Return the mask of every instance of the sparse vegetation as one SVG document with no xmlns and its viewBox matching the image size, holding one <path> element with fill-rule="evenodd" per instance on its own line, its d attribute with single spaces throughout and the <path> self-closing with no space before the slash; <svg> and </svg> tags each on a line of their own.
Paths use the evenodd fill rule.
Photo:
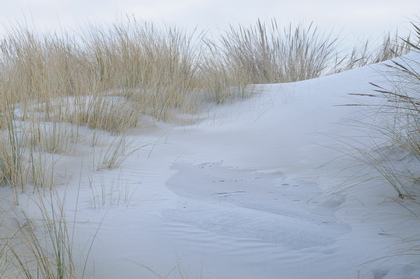
<svg viewBox="0 0 420 279">
<path fill-rule="evenodd" d="M 352 95 L 379 98 L 383 100 L 382 104 L 373 108 L 380 122 L 367 128 L 380 132 L 386 140 L 383 144 L 371 146 L 363 149 L 357 148 L 360 160 L 372 169 L 374 174 L 369 174 L 367 179 L 379 179 L 386 182 L 395 190 L 397 197 L 392 197 L 395 201 L 408 210 L 410 218 L 420 219 L 418 214 L 420 187 L 420 106 L 420 27 L 418 23 L 413 23 L 413 38 L 402 39 L 402 43 L 398 46 L 389 42 L 389 35 L 383 45 L 389 46 L 392 51 L 388 54 L 379 52 L 377 58 L 372 55 L 370 59 L 394 58 L 385 64 L 381 73 L 386 79 L 385 83 L 371 82 L 375 94 L 352 93 Z M 399 257 L 403 255 L 419 255 L 420 251 L 419 234 L 415 232 L 402 236 L 402 242 L 409 243 L 409 248 L 395 251 L 386 257 Z M 396 58 L 387 56 L 400 51 L 405 52 L 409 49 L 413 51 L 409 55 Z"/>
<path fill-rule="evenodd" d="M 417 25 L 413 24 L 415 33 L 416 41 L 403 40 L 406 49 L 411 48 L 413 51 L 411 56 L 397 58 L 386 64 L 386 70 L 382 73 L 387 79 L 386 84 L 371 83 L 377 95 L 368 94 L 372 97 L 384 98 L 384 103 L 379 107 L 378 112 L 384 122 L 378 127 L 370 127 L 379 130 L 390 140 L 387 146 L 383 146 L 370 152 L 363 151 L 362 156 L 366 161 L 370 165 L 378 171 L 392 186 L 397 192 L 399 197 L 413 199 L 420 179 L 420 173 L 418 169 L 420 162 L 420 98 L 419 94 L 420 84 L 419 61 L 420 49 L 419 45 L 420 39 L 420 29 Z M 353 95 L 367 95 L 357 93 Z"/>
<path fill-rule="evenodd" d="M 210 40 L 202 34 L 188 33 L 176 28 L 161 28 L 152 23 L 130 20 L 105 28 L 90 27 L 76 37 L 65 34 L 38 34 L 21 25 L 12 26 L 0 42 L 0 184 L 13 186 L 15 190 L 15 204 L 19 203 L 18 192 L 24 192 L 31 186 L 33 191 L 40 193 L 39 187 L 54 191 L 54 170 L 62 155 L 72 155 L 77 146 L 85 144 L 80 133 L 81 127 L 89 128 L 93 139 L 90 148 L 99 154 L 93 165 L 95 171 L 117 167 L 125 158 L 128 146 L 126 135 L 131 129 L 140 126 L 143 118 L 151 117 L 156 121 L 171 121 L 177 113 L 195 113 L 207 100 L 221 104 L 229 100 L 245 98 L 253 93 L 253 84 L 287 82 L 308 79 L 341 70 L 362 66 L 401 55 L 416 46 L 408 40 L 397 43 L 389 35 L 379 50 L 370 50 L 366 42 L 359 56 L 358 51 L 342 56 L 337 55 L 337 39 L 320 33 L 314 25 L 280 28 L 274 19 L 268 26 L 260 21 L 250 27 L 232 27 L 217 40 Z M 0 240 L 0 278 L 77 278 L 72 257 L 71 243 L 63 207 L 55 198 L 39 195 L 38 206 L 42 215 L 40 224 L 27 215 L 18 213 L 7 220 L 18 220 L 6 227 L 12 236 Z M 399 140 L 407 149 L 419 156 L 418 100 L 399 91 L 377 88 L 386 98 L 398 98 L 392 107 L 403 104 L 405 114 L 410 120 Z M 96 147 L 103 130 L 109 132 L 115 139 L 107 149 Z M 401 64 L 394 64 L 400 73 L 419 82 L 418 72 Z"/>
<path fill-rule="evenodd" d="M 376 43 L 368 40 L 354 47 L 350 54 L 345 53 L 344 57 L 338 57 L 334 68 L 331 72 L 340 72 L 373 64 L 388 60 L 406 54 L 411 51 L 415 47 L 419 45 L 414 42 L 417 38 L 413 38 L 414 41 L 411 40 L 410 36 L 403 38 L 398 35 L 398 32 L 392 33 L 390 32 Z"/>
<path fill-rule="evenodd" d="M 71 233 L 68 229 L 64 205 L 55 192 L 50 191 L 46 191 L 46 196 L 40 192 L 34 195 L 29 196 L 30 202 L 34 204 L 35 211 L 28 212 L 19 210 L 15 208 L 10 209 L 2 208 L 0 213 L 2 217 L 0 248 L 1 253 L 0 262 L 1 278 L 57 278 L 68 279 L 77 278 L 73 258 Z"/>
</svg>

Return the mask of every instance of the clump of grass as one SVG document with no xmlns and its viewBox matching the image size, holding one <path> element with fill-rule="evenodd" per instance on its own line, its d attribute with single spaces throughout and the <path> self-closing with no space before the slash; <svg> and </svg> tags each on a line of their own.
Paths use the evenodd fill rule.
<svg viewBox="0 0 420 279">
<path fill-rule="evenodd" d="M 31 31 L 26 27 L 17 24 L 7 29 L 7 33 L 0 42 L 0 58 L 2 81 L 7 92 L 13 96 L 12 103 L 16 103 L 29 100 L 33 103 L 41 103 L 57 96 L 79 95 L 88 93 L 94 91 L 94 80 L 90 81 L 92 77 L 92 73 L 89 68 L 89 64 L 83 51 L 75 42 L 75 38 L 67 35 L 45 34 L 41 35 Z"/>
<path fill-rule="evenodd" d="M 22 189 L 22 190 L 27 181 L 25 161 L 24 138 L 22 135 L 22 130 L 15 122 L 15 113 L 13 104 L 10 103 L 10 96 L 3 93 L 0 97 L 3 97 L 0 104 L 1 110 L 1 121 L 5 128 L 5 130 L 0 132 L 0 167 L 1 183 L 6 184 L 13 185 Z"/>
<path fill-rule="evenodd" d="M 381 83 L 371 83 L 377 94 L 367 94 L 367 96 L 382 98 L 385 102 L 378 108 L 378 113 L 385 121 L 380 125 L 374 128 L 380 131 L 388 140 L 386 146 L 361 152 L 363 160 L 375 169 L 381 178 L 391 185 L 399 197 L 393 199 L 408 210 L 410 218 L 419 219 L 418 209 L 420 204 L 418 199 L 420 187 L 420 43 L 420 25 L 413 23 L 415 40 L 404 39 L 404 43 L 411 48 L 412 52 L 402 57 L 392 60 L 387 64 L 384 72 L 387 82 Z M 409 244 L 409 248 L 395 251 L 385 258 L 406 255 L 418 256 L 420 251 L 419 234 L 415 232 L 408 234 L 401 234 L 402 241 Z"/>
<path fill-rule="evenodd" d="M 103 173 L 99 176 L 89 176 L 89 185 L 91 189 L 92 197 L 92 203 L 93 207 L 99 209 L 106 206 L 119 206 L 124 203 L 127 208 L 134 193 L 130 193 L 130 190 L 127 184 L 124 180 L 121 174 L 116 177 L 109 177 L 107 174 Z"/>
<path fill-rule="evenodd" d="M 34 203 L 37 213 L 33 212 L 30 214 L 24 211 L 18 211 L 16 208 L 12 210 L 2 210 L 3 222 L 0 232 L 2 236 L 1 246 L 3 262 L 1 268 L 2 278 L 58 278 L 69 279 L 78 278 L 76 272 L 73 260 L 73 256 L 71 234 L 68 230 L 65 215 L 65 211 L 63 203 L 53 193 L 48 198 L 39 192 L 36 193 L 32 202 Z M 33 217 L 33 214 L 40 214 L 39 219 Z"/>
<path fill-rule="evenodd" d="M 140 106 L 124 97 L 117 97 L 115 84 L 102 82 L 96 78 L 96 67 L 89 59 L 87 49 L 77 43 L 75 38 L 66 35 L 60 36 L 53 34 L 38 35 L 17 24 L 16 28 L 8 28 L 8 33 L 0 42 L 0 116 L 1 134 L 0 157 L 1 181 L 3 185 L 12 185 L 24 192 L 27 184 L 51 188 L 53 184 L 53 170 L 60 156 L 55 154 L 67 154 L 77 141 L 78 133 L 77 126 L 84 125 L 94 129 L 106 130 L 116 134 L 123 133 L 137 125 L 141 113 Z"/>
<path fill-rule="evenodd" d="M 143 147 L 144 146 L 134 146 L 132 141 L 131 141 L 124 135 L 120 135 L 109 139 L 110 141 L 105 147 L 95 146 L 93 152 L 93 165 L 96 171 L 107 169 L 114 169 L 120 166 L 130 154 L 134 153 L 134 152 Z"/>
<path fill-rule="evenodd" d="M 46 152 L 52 154 L 68 154 L 72 152 L 71 144 L 77 142 L 78 134 L 77 127 L 73 127 L 71 124 L 63 122 L 32 122 L 30 127 L 28 133 L 30 133 L 28 141 L 31 148 L 38 152 Z"/>
<path fill-rule="evenodd" d="M 80 111 L 76 118 L 79 121 L 78 124 L 84 124 L 93 129 L 98 129 L 108 131 L 115 134 L 125 133 L 129 129 L 137 126 L 140 116 L 140 112 L 132 103 L 125 99 L 108 97 L 95 96 L 95 97 L 89 100 L 88 102 L 86 111 Z"/>
<path fill-rule="evenodd" d="M 200 65 L 200 69 L 199 73 L 201 89 L 205 95 L 205 99 L 212 102 L 216 102 L 218 104 L 222 104 L 229 100 L 233 101 L 237 99 L 243 99 L 251 94 L 247 94 L 247 88 L 249 85 L 248 79 L 245 72 L 241 70 L 239 71 L 234 67 L 232 65 L 226 54 L 214 41 L 206 40 L 205 43 L 207 50 L 208 48 L 207 54 L 202 57 L 203 61 Z"/>
<path fill-rule="evenodd" d="M 373 42 L 368 39 L 363 43 L 355 46 L 349 54 L 344 53 L 343 57 L 338 57 L 334 66 L 331 72 L 335 73 L 362 67 L 367 65 L 374 64 L 401 56 L 411 51 L 417 44 L 410 41 L 411 39 L 409 35 L 407 38 L 400 38 L 398 31 L 394 33 L 389 32 L 381 39 Z"/>
<path fill-rule="evenodd" d="M 116 134 L 126 133 L 131 128 L 136 127 L 141 117 L 141 113 L 136 104 L 126 98 L 104 94 L 97 94 L 93 96 L 84 96 L 73 98 L 68 98 L 57 100 L 57 105 L 55 106 L 52 119 L 56 122 L 68 122 L 78 126 L 85 126 L 94 129 L 106 131 Z"/>
<path fill-rule="evenodd" d="M 41 123 L 35 119 L 31 122 L 20 121 L 16 115 L 15 105 L 3 99 L 3 123 L 5 123 L 6 130 L 0 132 L 0 174 L 2 185 L 11 185 L 15 186 L 15 202 L 18 203 L 18 191 L 24 192 L 26 185 L 31 184 L 51 188 L 53 183 L 53 170 L 55 165 L 59 158 L 53 154 L 67 149 L 69 138 L 57 124 L 47 128 L 47 123 L 43 128 Z"/>
<path fill-rule="evenodd" d="M 197 61 L 199 54 L 199 49 L 193 45 L 195 34 L 187 34 L 176 28 L 158 28 L 155 24 L 148 22 L 138 22 L 134 19 L 128 19 L 126 23 L 116 24 L 106 30 L 90 29 L 87 34 L 86 39 L 87 56 L 93 63 L 98 83 L 109 89 L 115 89 L 122 92 L 124 96 L 129 98 L 142 105 L 144 112 L 158 119 L 170 120 L 172 110 L 177 109 L 184 111 L 189 109 L 189 95 L 195 91 L 197 66 Z"/>
<path fill-rule="evenodd" d="M 9 141 L 11 136 L 0 135 L 0 177 L 2 185 L 12 185 L 23 188 L 27 181 L 26 182 L 25 168 L 23 163 L 24 157 L 23 150 L 18 146 L 13 147 Z"/>
<path fill-rule="evenodd" d="M 221 37 L 220 43 L 220 47 L 222 51 L 222 60 L 226 61 L 226 64 L 233 68 L 233 72 L 238 73 L 242 72 L 248 84 L 252 84 L 288 82 L 310 79 L 324 74 L 330 64 L 334 61 L 335 50 L 337 39 L 333 39 L 320 33 L 313 23 L 306 27 L 299 25 L 295 27 L 291 25 L 283 29 L 277 24 L 276 20 L 272 20 L 268 26 L 264 23 L 258 20 L 254 26 L 248 27 L 239 26 L 238 28 L 231 26 L 229 30 Z"/>
<path fill-rule="evenodd" d="M 387 83 L 383 84 L 371 83 L 378 95 L 369 94 L 368 96 L 376 96 L 384 99 L 384 104 L 379 107 L 379 115 L 383 115 L 384 120 L 380 127 L 374 127 L 379 130 L 390 140 L 390 145 L 386 147 L 381 148 L 381 155 L 376 152 L 363 152 L 362 155 L 392 186 L 397 191 L 399 198 L 408 198 L 413 199 L 420 180 L 420 173 L 419 169 L 420 163 L 420 98 L 419 94 L 420 84 L 420 64 L 419 60 L 420 50 L 419 44 L 420 40 L 420 27 L 413 23 L 415 35 L 418 40 L 414 42 L 404 38 L 404 43 L 414 50 L 410 55 L 393 60 L 386 65 L 387 71 L 383 72 L 387 79 Z M 364 96 L 367 94 L 354 94 Z"/>
</svg>

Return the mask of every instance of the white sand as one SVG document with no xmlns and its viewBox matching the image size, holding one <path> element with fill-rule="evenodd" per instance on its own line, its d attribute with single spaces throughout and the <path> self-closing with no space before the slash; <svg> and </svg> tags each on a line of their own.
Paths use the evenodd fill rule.
<svg viewBox="0 0 420 279">
<path fill-rule="evenodd" d="M 413 245 L 402 240 L 412 234 L 419 233 L 419 219 L 411 216 L 410 212 L 390 198 L 397 196 L 390 185 L 379 179 L 366 181 L 360 177 L 369 170 L 359 162 L 346 154 L 353 152 L 348 143 L 360 146 L 369 145 L 374 137 L 377 144 L 381 142 L 380 135 L 363 127 L 363 123 L 372 123 L 377 120 L 371 107 L 341 105 L 359 102 L 379 102 L 379 99 L 349 96 L 348 93 L 369 93 L 373 88 L 367 83 L 384 80 L 379 73 L 380 64 L 325 77 L 296 83 L 266 85 L 261 93 L 248 100 L 216 107 L 203 114 L 200 122 L 190 126 L 181 126 L 159 123 L 154 128 L 128 136 L 135 146 L 151 143 L 129 155 L 120 168 L 114 170 L 90 171 L 90 154 L 81 152 L 76 156 L 63 158 L 58 165 L 64 165 L 69 182 L 57 187 L 60 192 L 66 191 L 67 216 L 72 223 L 77 203 L 75 238 L 75 252 L 82 254 L 81 266 L 87 250 L 86 246 L 99 228 L 91 250 L 85 277 L 101 279 L 160 278 L 148 269 L 168 278 L 420 278 L 420 252 L 415 255 L 406 255 L 401 251 Z"/>
</svg>

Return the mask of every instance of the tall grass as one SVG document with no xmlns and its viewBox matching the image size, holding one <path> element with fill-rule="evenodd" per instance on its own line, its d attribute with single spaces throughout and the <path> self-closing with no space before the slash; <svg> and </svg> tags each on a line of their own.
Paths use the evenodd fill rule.
<svg viewBox="0 0 420 279">
<path fill-rule="evenodd" d="M 0 136 L 0 147 L 1 181 L 6 183 L 23 189 L 24 185 L 26 184 L 25 169 L 23 164 L 25 153 L 22 147 L 23 138 L 20 129 L 15 123 L 15 114 L 13 108 L 10 104 L 9 96 L 4 95 L 1 104 L 1 115 L 2 125 L 5 129 Z"/>
<path fill-rule="evenodd" d="M 245 78 L 247 83 L 273 83 L 297 81 L 314 78 L 326 73 L 325 72 L 334 60 L 337 40 L 328 35 L 322 34 L 312 23 L 307 27 L 300 25 L 282 28 L 277 24 L 276 20 L 272 20 L 268 26 L 264 23 L 258 20 L 254 26 L 246 27 L 240 26 L 236 28 L 232 26 L 220 39 L 223 59 L 230 64 L 234 72 L 242 72 Z"/>
<path fill-rule="evenodd" d="M 49 192 L 46 197 L 40 191 L 31 198 L 34 208 L 29 212 L 14 209 L 10 210 L 2 208 L 0 212 L 2 216 L 2 225 L 0 231 L 1 238 L 0 245 L 2 253 L 1 256 L 1 278 L 54 278 L 69 279 L 78 278 L 73 260 L 72 239 L 66 222 L 64 205 L 54 192 Z M 38 213 L 39 217 L 35 217 Z"/>
<path fill-rule="evenodd" d="M 408 210 L 410 218 L 419 219 L 420 169 L 420 26 L 418 22 L 413 24 L 413 39 L 403 39 L 404 44 L 413 51 L 407 55 L 393 60 L 385 64 L 385 69 L 382 73 L 386 78 L 386 82 L 378 83 L 371 83 L 376 94 L 368 94 L 370 96 L 384 99 L 382 105 L 374 108 L 384 121 L 377 126 L 369 127 L 380 131 L 387 141 L 385 145 L 375 147 L 361 152 L 362 160 L 374 169 L 379 177 L 394 189 L 398 197 L 393 199 Z M 396 251 L 386 257 L 392 257 L 404 255 L 413 255 L 418 256 L 420 253 L 419 232 L 400 235 L 402 242 L 409 244 L 409 248 Z M 355 94 L 365 96 L 366 94 Z"/>
<path fill-rule="evenodd" d="M 221 34 L 219 38 L 204 38 L 205 51 L 200 68 L 200 76 L 204 87 L 209 91 L 208 98 L 221 104 L 227 99 L 243 98 L 249 96 L 249 84 L 260 84 L 290 82 L 305 80 L 356 68 L 383 61 L 408 53 L 412 46 L 399 38 L 398 33 L 389 33 L 377 44 L 367 41 L 360 46 L 355 46 L 350 53 L 340 51 L 338 36 L 333 38 L 332 33 L 323 33 L 312 23 L 306 26 L 302 24 L 281 27 L 274 18 L 268 24 L 259 20 L 251 26 L 235 26 L 231 25 L 229 29 Z"/>
<path fill-rule="evenodd" d="M 103 89 L 113 90 L 117 89 L 121 95 L 129 98 L 139 104 L 144 113 L 149 114 L 158 119 L 168 120 L 173 109 L 184 111 L 189 111 L 189 99 L 196 89 L 197 58 L 199 59 L 199 50 L 194 43 L 195 33 L 188 34 L 174 27 L 159 28 L 154 24 L 147 22 L 138 22 L 134 19 L 130 19 L 125 23 L 116 24 L 104 30 L 90 29 L 86 32 L 85 40 L 88 59 L 93 63 L 96 75 L 95 77 Z"/>
<path fill-rule="evenodd" d="M 420 94 L 420 26 L 413 24 L 415 39 L 411 40 L 407 39 L 402 40 L 405 49 L 412 49 L 412 53 L 407 56 L 392 60 L 384 66 L 387 68 L 382 72 L 388 81 L 380 84 L 376 83 L 371 83 L 373 90 L 379 94 L 375 96 L 384 100 L 383 104 L 378 107 L 378 115 L 382 115 L 383 123 L 376 127 L 372 127 L 383 133 L 385 137 L 389 139 L 389 145 L 367 152 L 362 152 L 362 156 L 366 161 L 369 164 L 380 173 L 385 180 L 395 189 L 399 197 L 413 199 L 418 189 L 420 178 Z M 353 94 L 365 96 L 367 94 Z M 369 94 L 371 97 L 376 95 Z"/>
</svg>

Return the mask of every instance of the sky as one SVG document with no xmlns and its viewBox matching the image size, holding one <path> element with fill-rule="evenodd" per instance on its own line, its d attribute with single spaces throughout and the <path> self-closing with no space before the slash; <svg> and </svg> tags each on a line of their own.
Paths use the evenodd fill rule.
<svg viewBox="0 0 420 279">
<path fill-rule="evenodd" d="M 313 21 L 321 30 L 338 32 L 342 35 L 353 38 L 363 39 L 368 38 L 380 38 L 385 32 L 399 29 L 400 33 L 408 33 L 410 20 L 418 19 L 420 8 L 420 0 L 350 0 L 343 1 L 337 0 L 257 0 L 239 1 L 217 0 L 180 0 L 176 1 L 166 0 L 39 0 L 0 0 L 0 35 L 5 34 L 5 27 L 14 22 L 36 26 L 37 30 L 47 31 L 76 30 L 88 23 L 101 24 L 112 24 L 122 19 L 126 16 L 134 16 L 139 20 L 152 20 L 153 22 L 174 25 L 181 28 L 207 30 L 213 33 L 222 31 L 228 28 L 229 24 L 234 25 L 240 24 L 248 26 L 260 19 L 267 22 L 275 17 L 279 24 L 300 23 L 308 24 Z"/>
</svg>

